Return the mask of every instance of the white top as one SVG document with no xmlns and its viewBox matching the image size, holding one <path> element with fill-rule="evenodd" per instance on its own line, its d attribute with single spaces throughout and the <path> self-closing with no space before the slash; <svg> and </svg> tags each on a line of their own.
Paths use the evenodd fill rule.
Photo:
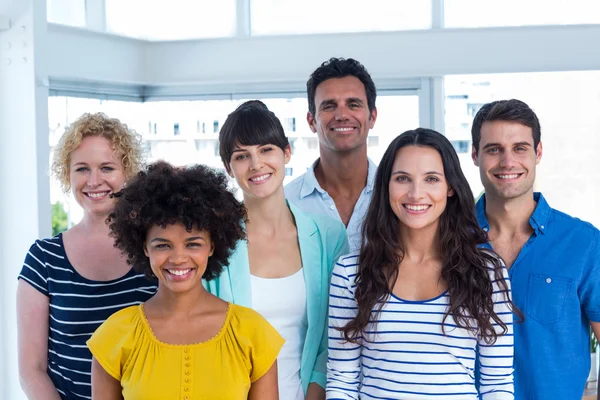
<svg viewBox="0 0 600 400">
<path fill-rule="evenodd" d="M 299 271 L 287 277 L 274 279 L 269 279 L 251 276 L 252 298 L 252 308 L 260 313 L 279 333 L 286 341 L 277 358 L 279 393 L 279 398 L 287 400 L 305 400 L 300 377 L 301 359 L 308 326 L 306 300 L 306 286 L 302 267 Z"/>
<path fill-rule="evenodd" d="M 507 334 L 498 337 L 494 345 L 490 345 L 473 332 L 457 326 L 452 316 L 446 318 L 443 334 L 441 322 L 449 304 L 449 296 L 447 292 L 435 298 L 422 301 L 407 301 L 392 295 L 385 299 L 376 326 L 369 324 L 357 344 L 345 342 L 336 327 L 343 326 L 358 313 L 355 295 L 358 252 L 340 258 L 334 269 L 331 284 L 329 316 L 329 355 L 327 379 L 327 399 L 412 399 L 479 400 L 476 380 L 478 375 L 481 399 L 486 400 L 513 400 L 513 317 L 507 303 L 507 298 L 496 281 L 494 272 L 490 271 L 494 289 L 493 299 L 495 312 L 508 327 Z M 503 278 L 510 288 L 506 268 L 503 268 Z M 480 361 L 477 375 L 475 359 L 478 355 Z M 497 332 L 501 332 L 499 325 L 493 323 Z"/>
</svg>

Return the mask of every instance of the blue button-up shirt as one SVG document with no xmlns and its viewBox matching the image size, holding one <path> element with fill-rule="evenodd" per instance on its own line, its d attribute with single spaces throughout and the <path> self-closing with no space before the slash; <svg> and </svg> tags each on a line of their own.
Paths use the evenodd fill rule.
<svg viewBox="0 0 600 400">
<path fill-rule="evenodd" d="M 534 231 L 509 270 L 514 303 L 525 316 L 522 324 L 515 320 L 514 329 L 515 399 L 574 400 L 582 398 L 590 367 L 590 321 L 600 321 L 600 231 L 590 224 L 551 208 L 540 193 L 534 193 L 537 205 L 528 222 Z M 481 228 L 489 232 L 489 225 L 485 210 L 485 195 L 476 204 L 476 214 Z"/>
<path fill-rule="evenodd" d="M 317 160 L 306 173 L 291 182 L 285 186 L 285 194 L 287 199 L 303 211 L 309 213 L 320 215 L 326 215 L 342 221 L 333 199 L 319 184 L 314 173 L 314 169 L 319 160 Z M 367 212 L 371 197 L 377 167 L 369 158 L 368 163 L 368 173 L 366 186 L 363 189 L 355 206 L 351 217 L 347 226 L 347 233 L 351 252 L 360 249 L 362 232 L 362 224 Z"/>
</svg>

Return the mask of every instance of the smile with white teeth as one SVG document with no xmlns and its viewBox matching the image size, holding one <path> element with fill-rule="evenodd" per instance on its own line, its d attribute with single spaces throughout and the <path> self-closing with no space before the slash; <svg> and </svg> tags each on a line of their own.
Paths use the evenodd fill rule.
<svg viewBox="0 0 600 400">
<path fill-rule="evenodd" d="M 431 206 L 429 205 L 414 205 L 404 204 L 404 207 L 412 211 L 422 211 L 427 209 Z"/>
<path fill-rule="evenodd" d="M 98 192 L 94 193 L 90 192 L 86 193 L 87 196 L 93 198 L 99 198 L 104 196 L 108 194 L 109 192 L 110 191 L 107 191 L 103 192 Z"/>
<path fill-rule="evenodd" d="M 339 132 L 345 132 L 350 131 L 356 129 L 352 127 L 340 127 L 338 128 L 333 128 L 334 131 Z"/>
<path fill-rule="evenodd" d="M 254 178 L 249 179 L 253 182 L 260 182 L 265 180 L 271 176 L 271 174 L 264 174 L 266 175 L 262 175 Z"/>
<path fill-rule="evenodd" d="M 171 274 L 179 276 L 182 276 L 186 274 L 192 270 L 189 268 L 184 270 L 180 269 L 167 269 L 167 271 Z"/>
<path fill-rule="evenodd" d="M 500 175 L 495 175 L 500 179 L 506 179 L 504 180 L 514 179 L 518 178 L 519 174 L 504 174 Z"/>
</svg>

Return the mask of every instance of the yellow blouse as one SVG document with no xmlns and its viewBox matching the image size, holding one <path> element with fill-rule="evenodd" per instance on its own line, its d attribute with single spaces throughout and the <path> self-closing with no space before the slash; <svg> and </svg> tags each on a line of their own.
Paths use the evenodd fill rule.
<svg viewBox="0 0 600 400">
<path fill-rule="evenodd" d="M 87 344 L 94 357 L 110 375 L 121 382 L 123 398 L 127 400 L 161 400 L 172 399 L 191 400 L 195 399 L 210 400 L 216 399 L 247 400 L 250 385 L 264 375 L 274 363 L 285 339 L 258 313 L 248 308 L 229 303 L 224 325 L 215 337 L 205 342 L 187 345 L 176 345 L 160 342 L 154 335 L 145 317 L 142 305 L 128 307 L 114 314 L 97 329 Z"/>
</svg>

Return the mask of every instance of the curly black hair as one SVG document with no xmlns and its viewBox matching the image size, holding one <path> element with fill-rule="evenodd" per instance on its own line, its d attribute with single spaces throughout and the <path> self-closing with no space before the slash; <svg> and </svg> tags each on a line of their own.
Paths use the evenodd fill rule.
<svg viewBox="0 0 600 400">
<path fill-rule="evenodd" d="M 198 165 L 187 167 L 175 167 L 163 161 L 150 164 L 146 171 L 142 171 L 119 192 L 114 194 L 117 200 L 114 210 L 107 219 L 110 229 L 110 234 L 115 240 L 115 244 L 127 258 L 127 263 L 147 276 L 152 278 L 152 272 L 148 257 L 143 253 L 148 230 L 154 225 L 164 226 L 181 222 L 189 232 L 194 228 L 209 231 L 214 247 L 214 253 L 209 259 L 203 278 L 209 280 L 216 279 L 229 263 L 228 259 L 239 240 L 246 238 L 243 223 L 246 217 L 245 208 L 227 188 L 227 176 L 204 165 Z"/>
</svg>

